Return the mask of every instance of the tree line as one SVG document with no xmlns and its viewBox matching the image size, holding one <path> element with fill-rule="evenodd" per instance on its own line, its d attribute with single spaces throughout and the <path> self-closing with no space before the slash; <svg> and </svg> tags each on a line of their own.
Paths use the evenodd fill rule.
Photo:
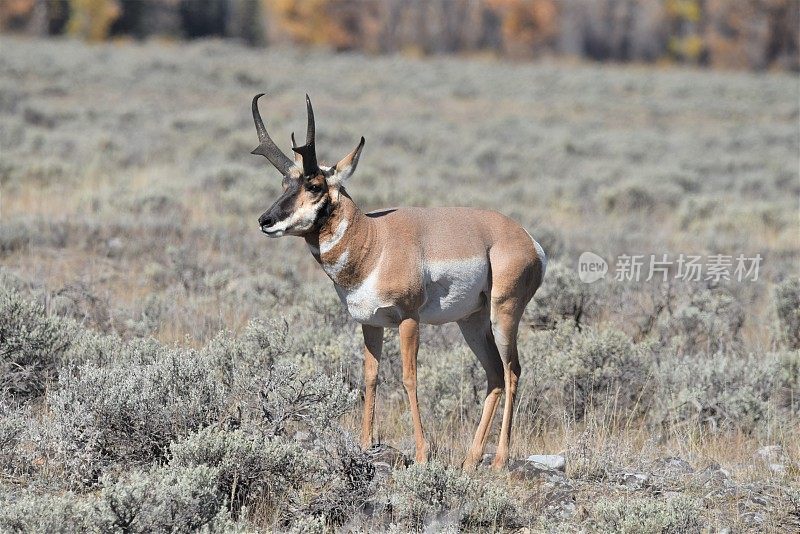
<svg viewBox="0 0 800 534">
<path fill-rule="evenodd" d="M 56 0 L 8 0 L 0 3 L 0 31 L 43 36 L 66 34 L 96 41 L 127 36 L 140 39 L 155 36 L 179 39 L 210 37 L 235 38 L 255 46 L 285 43 L 323 46 L 337 50 L 357 50 L 375 54 L 392 53 L 428 54 L 481 53 L 519 59 L 564 56 L 600 61 L 679 62 L 714 68 L 800 70 L 797 33 L 800 26 L 800 0 Z"/>
</svg>

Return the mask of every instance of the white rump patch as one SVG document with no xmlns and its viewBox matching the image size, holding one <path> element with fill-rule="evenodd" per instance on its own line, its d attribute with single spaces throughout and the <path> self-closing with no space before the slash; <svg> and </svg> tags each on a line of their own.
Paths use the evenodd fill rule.
<svg viewBox="0 0 800 534">
<path fill-rule="evenodd" d="M 542 265 L 542 276 L 544 276 L 546 270 L 547 262 L 547 257 L 544 250 L 538 242 L 533 238 L 533 243 L 536 251 L 541 261 Z"/>
<path fill-rule="evenodd" d="M 336 245 L 342 238 L 349 224 L 347 219 L 342 219 L 337 226 L 333 234 L 329 240 L 320 243 L 319 251 L 322 255 L 326 253 L 333 249 Z"/>
<path fill-rule="evenodd" d="M 539 257 L 542 264 L 542 278 L 544 275 L 546 270 L 547 262 L 547 257 L 544 250 L 541 246 L 530 234 L 526 229 L 526 232 L 533 243 L 536 252 L 538 257 Z"/>
</svg>

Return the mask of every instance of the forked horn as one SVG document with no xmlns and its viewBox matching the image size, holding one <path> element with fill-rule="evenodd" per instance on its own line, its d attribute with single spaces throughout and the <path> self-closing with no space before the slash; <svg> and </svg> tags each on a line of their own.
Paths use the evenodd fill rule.
<svg viewBox="0 0 800 534">
<path fill-rule="evenodd" d="M 313 109 L 309 96 L 306 94 L 307 114 L 307 128 L 306 145 L 299 147 L 293 147 L 292 150 L 301 156 L 303 161 L 303 171 L 306 176 L 315 176 L 319 171 L 315 148 L 315 125 Z"/>
<path fill-rule="evenodd" d="M 295 163 L 299 166 L 302 166 L 302 156 L 298 153 L 294 152 L 294 159 Z M 297 144 L 295 139 L 294 132 L 292 132 L 291 137 L 292 146 L 293 152 L 296 147 L 297 149 Z"/>
<path fill-rule="evenodd" d="M 252 109 L 253 117 L 260 143 L 251 153 L 264 156 L 283 174 L 286 175 L 294 164 L 274 143 L 267 132 L 258 108 L 258 99 L 265 94 L 261 93 L 256 95 L 252 101 Z"/>
</svg>

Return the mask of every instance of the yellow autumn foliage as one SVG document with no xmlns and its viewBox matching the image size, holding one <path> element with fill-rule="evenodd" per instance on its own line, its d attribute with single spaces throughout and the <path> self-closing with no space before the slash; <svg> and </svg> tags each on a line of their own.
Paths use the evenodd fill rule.
<svg viewBox="0 0 800 534">
<path fill-rule="evenodd" d="M 342 2 L 327 0 L 262 0 L 264 9 L 277 18 L 277 26 L 290 37 L 293 42 L 312 45 L 325 45 L 337 48 L 344 48 L 352 45 L 355 37 L 344 28 L 341 18 L 335 15 L 341 12 Z"/>
<path fill-rule="evenodd" d="M 121 14 L 120 4 L 115 0 L 70 0 L 70 16 L 67 26 L 67 33 L 74 36 L 78 36 L 90 41 L 101 41 L 107 37 L 112 24 Z"/>
</svg>

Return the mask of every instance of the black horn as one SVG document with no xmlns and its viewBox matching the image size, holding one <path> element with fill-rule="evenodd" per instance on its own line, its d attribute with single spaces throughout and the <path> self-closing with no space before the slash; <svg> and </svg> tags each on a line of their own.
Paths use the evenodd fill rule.
<svg viewBox="0 0 800 534">
<path fill-rule="evenodd" d="M 260 143 L 251 153 L 264 156 L 283 174 L 286 175 L 294 164 L 274 143 L 267 132 L 258 108 L 258 99 L 265 94 L 261 93 L 256 95 L 252 101 L 252 109 L 253 117 Z"/>
<path fill-rule="evenodd" d="M 306 145 L 314 145 L 315 141 L 315 124 L 313 108 L 308 94 L 306 94 L 307 114 L 307 128 Z"/>
<path fill-rule="evenodd" d="M 299 147 L 293 147 L 292 150 L 301 156 L 303 160 L 303 169 L 306 176 L 315 176 L 319 171 L 315 148 L 315 125 L 313 109 L 309 96 L 306 94 L 307 114 L 307 128 L 306 145 Z"/>
</svg>

